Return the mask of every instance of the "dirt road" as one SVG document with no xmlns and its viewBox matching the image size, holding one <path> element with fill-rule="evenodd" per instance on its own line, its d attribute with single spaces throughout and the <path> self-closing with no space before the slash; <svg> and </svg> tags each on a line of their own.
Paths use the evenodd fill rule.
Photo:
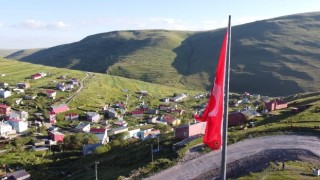
<svg viewBox="0 0 320 180">
<path fill-rule="evenodd" d="M 227 157 L 227 163 L 231 163 L 241 159 L 263 153 L 267 151 L 271 152 L 275 150 L 290 150 L 290 151 L 295 150 L 295 154 L 301 150 L 305 150 L 307 151 L 315 156 L 320 157 L 320 137 L 314 136 L 290 135 L 279 135 L 277 136 L 269 136 L 256 138 L 252 139 L 248 139 L 228 146 Z M 177 165 L 152 176 L 146 179 L 157 180 L 170 179 L 180 180 L 193 179 L 198 177 L 202 174 L 205 174 L 212 170 L 220 167 L 221 157 L 221 151 L 213 151 L 209 153 L 201 156 L 197 158 Z M 277 153 L 273 153 L 273 156 L 277 156 Z"/>
</svg>

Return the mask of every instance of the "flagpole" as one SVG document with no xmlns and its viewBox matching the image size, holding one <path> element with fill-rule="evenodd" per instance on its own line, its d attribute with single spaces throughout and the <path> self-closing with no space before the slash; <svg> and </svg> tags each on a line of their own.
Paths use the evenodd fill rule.
<svg viewBox="0 0 320 180">
<path fill-rule="evenodd" d="M 226 65 L 225 81 L 225 85 L 224 108 L 223 128 L 222 151 L 222 157 L 221 161 L 220 178 L 222 180 L 226 180 L 226 168 L 227 162 L 226 164 L 227 158 L 227 140 L 228 120 L 228 115 L 229 95 L 229 86 L 230 66 L 230 59 L 231 39 L 231 15 L 229 15 L 228 30 L 228 41 L 227 46 Z"/>
</svg>

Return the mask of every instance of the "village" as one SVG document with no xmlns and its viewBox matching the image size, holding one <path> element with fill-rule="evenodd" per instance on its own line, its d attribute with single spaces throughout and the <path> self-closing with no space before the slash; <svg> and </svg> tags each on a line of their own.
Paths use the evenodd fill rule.
<svg viewBox="0 0 320 180">
<path fill-rule="evenodd" d="M 143 141 L 159 138 L 163 134 L 172 132 L 177 141 L 173 148 L 179 148 L 184 146 L 188 142 L 204 134 L 205 130 L 205 122 L 198 122 L 192 118 L 192 114 L 203 112 L 210 94 L 206 93 L 194 95 L 189 95 L 186 93 L 175 93 L 170 97 L 163 97 L 157 106 L 145 103 L 145 98 L 149 96 L 148 91 L 142 90 L 135 92 L 135 96 L 137 104 L 134 109 L 128 109 L 126 105 L 130 95 L 125 95 L 125 101 L 121 100 L 107 103 L 94 111 L 75 111 L 68 106 L 68 102 L 73 99 L 64 97 L 66 91 L 71 94 L 78 93 L 82 84 L 80 80 L 76 78 L 63 76 L 57 76 L 56 81 L 51 83 L 51 86 L 33 89 L 29 82 L 18 82 L 15 84 L 9 84 L 5 82 L 0 82 L 0 97 L 2 101 L 0 104 L 0 135 L 2 144 L 6 144 L 20 138 L 27 137 L 32 137 L 30 142 L 25 143 L 23 149 L 27 151 L 50 151 L 56 149 L 57 146 L 63 144 L 70 149 L 76 149 L 82 151 L 83 156 L 91 154 L 107 152 L 113 144 L 121 143 L 124 140 L 133 139 Z M 254 128 L 255 124 L 254 118 L 267 115 L 276 110 L 287 108 L 288 104 L 281 98 L 273 99 L 269 97 L 246 92 L 240 95 L 231 94 L 229 103 L 230 109 L 228 122 L 229 128 L 240 127 L 241 129 Z M 36 81 L 50 75 L 50 73 L 39 72 L 34 74 L 29 77 L 28 81 Z M 87 139 L 92 137 L 92 141 L 83 141 L 80 147 L 77 147 L 77 143 L 71 139 L 80 134 Z M 182 108 L 181 102 L 195 102 L 197 105 L 191 107 L 191 111 Z M 8 175 L 13 176 L 21 174 L 28 177 L 28 174 L 25 170 L 9 171 Z M 296 113 L 301 109 L 297 108 L 292 108 L 292 113 Z M 6 153 L 9 149 L 1 148 L 0 153 Z M 69 93 L 69 97 L 73 97 Z"/>
</svg>

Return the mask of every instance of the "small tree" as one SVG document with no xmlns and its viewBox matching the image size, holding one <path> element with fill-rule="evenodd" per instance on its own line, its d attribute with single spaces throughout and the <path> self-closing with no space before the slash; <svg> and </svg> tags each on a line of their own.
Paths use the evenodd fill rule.
<svg viewBox="0 0 320 180">
<path fill-rule="evenodd" d="M 155 126 L 155 130 L 156 129 L 160 130 L 161 133 L 165 133 L 170 131 L 171 129 L 172 128 L 168 125 L 164 124 L 158 124 Z"/>
<path fill-rule="evenodd" d="M 107 144 L 106 145 L 100 146 L 95 149 L 95 154 L 100 154 L 105 153 L 111 150 L 111 146 Z"/>
</svg>

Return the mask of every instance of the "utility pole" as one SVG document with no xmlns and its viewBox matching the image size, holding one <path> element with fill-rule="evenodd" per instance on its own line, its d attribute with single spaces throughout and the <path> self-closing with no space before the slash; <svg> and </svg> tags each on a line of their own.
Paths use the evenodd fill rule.
<svg viewBox="0 0 320 180">
<path fill-rule="evenodd" d="M 159 138 L 157 138 L 158 144 L 158 153 L 159 151 Z"/>
<path fill-rule="evenodd" d="M 153 144 L 151 144 L 151 159 L 153 163 Z"/>
<path fill-rule="evenodd" d="M 97 165 L 100 163 L 97 161 L 95 161 L 95 172 L 96 180 L 98 180 L 98 175 L 97 172 L 98 174 L 97 169 Z"/>
</svg>

